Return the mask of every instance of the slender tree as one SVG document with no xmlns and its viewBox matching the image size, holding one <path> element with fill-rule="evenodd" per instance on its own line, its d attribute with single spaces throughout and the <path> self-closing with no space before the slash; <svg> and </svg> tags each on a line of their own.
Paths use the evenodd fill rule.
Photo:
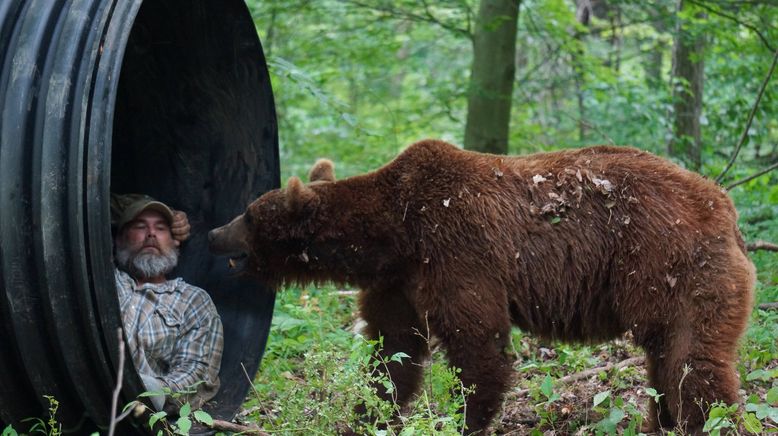
<svg viewBox="0 0 778 436">
<path fill-rule="evenodd" d="M 517 28 L 520 0 L 481 0 L 476 21 L 476 28 L 473 40 L 473 60 L 468 97 L 468 104 L 464 146 L 468 149 L 501 154 L 507 153 L 511 106 L 515 72 Z"/>
<path fill-rule="evenodd" d="M 678 7 L 679 18 L 677 23 L 672 56 L 673 118 L 673 134 L 668 144 L 668 154 L 683 159 L 693 169 L 699 169 L 701 162 L 701 132 L 700 121 L 703 99 L 705 38 L 700 32 L 694 33 L 688 28 L 688 23 L 680 17 L 685 8 L 689 7 L 684 0 L 679 0 Z M 696 18 L 703 18 L 704 14 L 698 14 Z"/>
</svg>

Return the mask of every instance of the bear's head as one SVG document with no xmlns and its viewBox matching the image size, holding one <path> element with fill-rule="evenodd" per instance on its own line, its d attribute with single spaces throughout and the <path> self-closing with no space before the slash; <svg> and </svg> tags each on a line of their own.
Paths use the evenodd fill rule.
<svg viewBox="0 0 778 436">
<path fill-rule="evenodd" d="M 335 182 L 334 167 L 330 160 L 320 159 L 309 172 L 309 185 L 304 184 L 298 177 L 290 177 L 286 187 L 267 192 L 251 203 L 246 210 L 224 226 L 211 230 L 208 235 L 210 251 L 214 254 L 235 258 L 248 257 L 247 272 L 262 276 L 270 281 L 289 267 L 294 267 L 298 269 L 309 261 L 306 251 L 319 226 L 315 218 L 320 202 L 320 196 L 316 191 L 322 184 Z"/>
</svg>

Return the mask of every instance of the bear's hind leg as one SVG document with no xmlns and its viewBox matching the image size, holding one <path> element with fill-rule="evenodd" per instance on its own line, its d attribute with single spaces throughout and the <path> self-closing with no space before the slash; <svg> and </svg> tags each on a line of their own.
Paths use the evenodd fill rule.
<svg viewBox="0 0 778 436">
<path fill-rule="evenodd" d="M 643 432 L 654 432 L 663 429 L 670 429 L 675 425 L 670 413 L 664 393 L 656 400 L 650 397 L 648 405 L 648 413 L 642 429 Z M 653 387 L 659 394 L 664 391 L 660 385 L 660 381 L 657 374 L 657 366 L 661 365 L 661 358 L 657 353 L 647 352 L 646 363 L 649 386 Z"/>
<path fill-rule="evenodd" d="M 682 329 L 672 333 L 673 338 L 666 349 L 664 358 L 656 362 L 655 371 L 658 392 L 664 394 L 664 401 L 673 425 L 690 434 L 697 434 L 701 431 L 711 404 L 718 401 L 733 404 L 738 402 L 739 381 L 734 366 L 736 355 L 736 342 L 729 338 L 723 338 L 702 340 L 689 330 Z M 659 417 L 667 416 L 660 410 Z M 661 421 L 662 426 L 667 426 L 667 422 Z"/>
</svg>

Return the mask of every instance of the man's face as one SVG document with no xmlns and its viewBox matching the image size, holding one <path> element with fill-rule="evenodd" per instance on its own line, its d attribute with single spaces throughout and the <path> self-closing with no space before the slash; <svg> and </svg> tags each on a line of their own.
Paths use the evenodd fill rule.
<svg viewBox="0 0 778 436">
<path fill-rule="evenodd" d="M 160 254 L 167 252 L 176 247 L 176 242 L 172 237 L 169 224 L 162 214 L 153 210 L 145 210 L 139 214 L 136 218 L 124 227 L 123 232 L 124 247 L 129 250 L 133 255 L 141 253 L 149 253 Z"/>
<path fill-rule="evenodd" d="M 135 277 L 142 279 L 161 278 L 176 266 L 178 255 L 177 250 L 178 242 L 172 238 L 169 224 L 161 213 L 153 210 L 144 210 L 135 219 L 123 227 L 117 241 L 117 261 L 120 267 Z"/>
</svg>

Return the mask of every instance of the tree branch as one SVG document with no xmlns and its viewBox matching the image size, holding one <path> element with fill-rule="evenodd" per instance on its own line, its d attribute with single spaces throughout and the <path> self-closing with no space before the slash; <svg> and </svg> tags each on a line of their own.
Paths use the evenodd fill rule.
<svg viewBox="0 0 778 436">
<path fill-rule="evenodd" d="M 597 374 L 602 371 L 609 371 L 612 369 L 621 369 L 630 366 L 635 366 L 643 364 L 645 360 L 645 356 L 639 356 L 626 359 L 615 364 L 611 362 L 608 363 L 603 366 L 589 369 L 562 377 L 554 382 L 558 384 L 564 384 L 588 378 Z M 515 394 L 518 396 L 523 396 L 529 393 L 529 389 L 517 390 Z"/>
<path fill-rule="evenodd" d="M 731 20 L 739 25 L 743 26 L 756 33 L 759 38 L 762 42 L 765 47 L 772 52 L 776 52 L 776 49 L 772 47 L 764 35 L 754 26 L 748 23 L 743 22 L 736 17 L 725 13 L 723 11 L 716 9 L 697 1 L 693 0 L 688 0 L 689 2 L 702 8 L 707 10 L 713 14 Z"/>
<path fill-rule="evenodd" d="M 720 183 L 724 176 L 732 166 L 747 137 L 756 111 L 758 107 L 767 85 L 775 69 L 778 58 L 778 50 L 776 50 L 773 59 L 771 66 L 762 84 L 754 104 L 749 115 L 747 123 L 739 141 L 727 165 L 720 175 L 715 179 L 716 183 Z"/>
<path fill-rule="evenodd" d="M 778 161 L 763 170 L 750 176 L 743 179 L 737 181 L 724 188 L 728 191 L 735 187 L 748 182 L 769 172 L 778 168 Z"/>
<path fill-rule="evenodd" d="M 340 0 L 341 2 L 362 8 L 381 12 L 390 16 L 423 22 L 431 23 L 457 34 L 465 36 L 472 41 L 473 35 L 469 27 L 470 26 L 469 11 L 467 12 L 468 16 L 468 28 L 463 29 L 451 24 L 441 21 L 430 12 L 428 4 L 424 3 L 425 11 L 424 15 L 389 6 L 371 5 L 358 0 Z"/>
<path fill-rule="evenodd" d="M 251 427 L 221 420 L 214 420 L 212 425 L 209 427 L 215 430 L 220 431 L 227 431 L 236 433 L 247 434 L 253 434 L 263 436 L 270 436 L 270 434 L 262 431 L 259 428 Z"/>
<path fill-rule="evenodd" d="M 778 252 L 778 244 L 776 244 L 761 240 L 758 240 L 751 243 L 746 244 L 747 251 L 756 251 L 761 250 Z"/>
</svg>

